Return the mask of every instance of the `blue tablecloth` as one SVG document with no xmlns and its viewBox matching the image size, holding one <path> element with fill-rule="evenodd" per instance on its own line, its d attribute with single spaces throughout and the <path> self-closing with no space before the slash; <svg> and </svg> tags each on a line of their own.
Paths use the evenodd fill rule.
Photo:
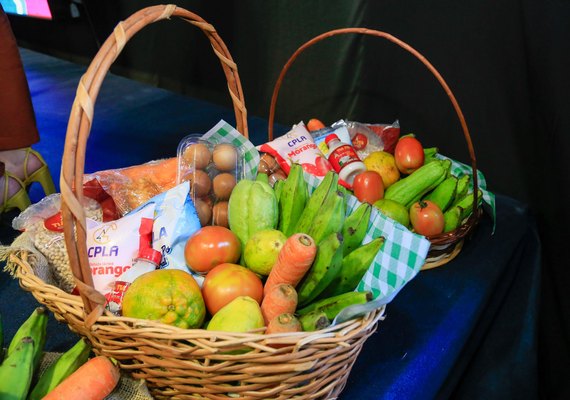
<svg viewBox="0 0 570 400">
<path fill-rule="evenodd" d="M 540 244 L 533 219 L 524 204 L 498 194 L 496 231 L 492 235 L 492 223 L 486 215 L 457 258 L 445 266 L 422 272 L 402 290 L 388 307 L 385 321 L 381 322 L 377 331 L 365 344 L 349 377 L 342 399 L 423 399 L 439 398 L 533 399 L 538 397 L 536 347 L 538 294 L 540 270 Z M 105 82 L 95 107 L 95 119 L 88 144 L 86 172 L 137 164 L 152 159 L 174 156 L 179 139 L 189 133 L 204 132 L 222 118 L 233 124 L 233 111 L 116 76 L 111 74 Z M 58 178 L 68 117 L 79 78 L 85 67 L 23 49 L 22 54 L 28 77 L 42 140 L 36 147 L 46 158 L 54 177 Z M 38 304 L 30 294 L 22 290 L 7 273 L 0 275 L 0 312 L 3 317 L 6 337 L 11 337 L 16 329 Z M 46 350 L 60 352 L 69 348 L 78 338 L 65 326 L 51 318 Z M 250 135 L 254 144 L 263 143 L 266 133 L 266 120 L 249 117 Z M 17 235 L 10 228 L 10 214 L 3 216 L 0 228 L 0 241 L 6 245 Z M 34 187 L 31 198 L 38 200 L 43 195 Z"/>
</svg>

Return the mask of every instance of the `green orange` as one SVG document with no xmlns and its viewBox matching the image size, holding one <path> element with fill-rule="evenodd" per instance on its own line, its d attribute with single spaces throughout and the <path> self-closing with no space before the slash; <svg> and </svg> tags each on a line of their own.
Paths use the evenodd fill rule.
<svg viewBox="0 0 570 400">
<path fill-rule="evenodd" d="M 155 321 L 166 324 L 188 329 L 201 327 L 205 317 L 206 311 L 200 287 L 190 273 L 181 270 L 171 269 L 161 269 L 146 273 L 137 278 L 127 290 L 123 299 L 122 310 L 124 316 Z"/>
</svg>

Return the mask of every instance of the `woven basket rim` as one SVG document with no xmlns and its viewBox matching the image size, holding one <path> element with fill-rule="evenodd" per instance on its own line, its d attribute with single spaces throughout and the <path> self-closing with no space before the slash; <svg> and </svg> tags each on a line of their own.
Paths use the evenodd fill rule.
<svg viewBox="0 0 570 400">
<path fill-rule="evenodd" d="M 277 339 L 288 339 L 295 342 L 303 341 L 305 345 L 317 339 L 324 342 L 331 341 L 338 341 L 338 338 L 334 339 L 330 336 L 337 332 L 349 332 L 361 325 L 364 330 L 367 326 L 375 323 L 385 315 L 386 306 L 384 305 L 362 317 L 356 318 L 318 331 L 265 334 L 262 329 L 250 332 L 229 332 L 208 330 L 200 328 L 187 329 L 153 321 L 121 316 L 117 316 L 106 310 L 95 321 L 90 327 L 72 327 L 94 332 L 105 330 L 107 325 L 120 324 L 128 326 L 130 331 L 140 331 L 139 335 L 144 336 L 144 332 L 151 333 L 151 331 L 158 332 L 165 335 L 165 339 L 211 338 L 217 341 L 221 338 L 228 338 L 237 342 L 258 341 L 281 342 Z M 33 268 L 28 259 L 28 251 L 22 251 L 17 254 L 11 254 L 10 261 L 17 265 L 16 276 L 20 281 L 22 287 L 33 294 L 37 291 L 45 290 L 53 292 L 61 303 L 65 303 L 71 307 L 76 307 L 76 311 L 84 309 L 84 305 L 79 296 L 68 293 L 56 286 L 45 282 L 34 273 Z M 74 313 L 79 320 L 83 317 L 81 312 Z"/>
</svg>

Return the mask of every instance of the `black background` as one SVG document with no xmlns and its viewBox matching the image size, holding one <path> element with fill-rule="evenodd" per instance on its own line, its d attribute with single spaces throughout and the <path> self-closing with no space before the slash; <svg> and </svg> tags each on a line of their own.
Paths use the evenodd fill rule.
<svg viewBox="0 0 570 400">
<path fill-rule="evenodd" d="M 331 29 L 355 26 L 383 30 L 405 41 L 424 55 L 443 75 L 462 107 L 473 139 L 478 168 L 486 175 L 489 190 L 516 198 L 529 205 L 537 221 L 542 243 L 541 302 L 539 324 L 539 361 L 542 398 L 570 398 L 568 374 L 570 370 L 570 277 L 568 257 L 569 189 L 568 169 L 570 120 L 570 2 L 563 0 L 470 0 L 458 2 L 449 0 L 323 1 L 179 1 L 175 3 L 201 16 L 216 27 L 238 65 L 249 115 L 267 117 L 274 82 L 289 56 L 306 40 Z M 276 121 L 288 125 L 317 116 L 328 124 L 342 118 L 367 122 L 390 123 L 398 119 L 404 133 L 414 132 L 426 146 L 438 146 L 443 154 L 468 163 L 467 147 L 448 97 L 424 66 L 405 52 L 380 38 L 346 35 L 318 43 L 300 56 L 284 81 L 276 108 Z M 151 25 L 132 39 L 111 70 L 115 73 L 224 105 L 231 105 L 218 61 L 196 28 L 179 21 Z M 13 16 L 9 17 L 20 45 L 87 65 L 117 23 L 145 6 L 159 3 L 150 1 L 74 1 L 80 17 L 70 18 L 68 0 L 50 0 L 59 10 L 53 22 Z M 255 145 L 267 138 L 266 132 L 249 132 Z"/>
</svg>

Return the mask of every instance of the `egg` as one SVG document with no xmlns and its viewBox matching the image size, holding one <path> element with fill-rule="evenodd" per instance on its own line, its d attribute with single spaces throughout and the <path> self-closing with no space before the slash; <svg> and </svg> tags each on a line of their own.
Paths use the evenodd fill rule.
<svg viewBox="0 0 570 400">
<path fill-rule="evenodd" d="M 218 226 L 229 227 L 228 220 L 228 201 L 222 201 L 215 204 L 212 211 L 213 217 L 212 223 Z"/>
<path fill-rule="evenodd" d="M 203 197 L 209 194 L 212 187 L 212 182 L 210 178 L 207 173 L 202 170 L 197 169 L 197 170 L 191 172 L 186 175 L 185 180 L 188 180 L 190 183 L 190 190 L 194 197 Z"/>
<path fill-rule="evenodd" d="M 213 159 L 215 167 L 220 171 L 231 171 L 235 169 L 237 164 L 237 159 L 238 155 L 237 150 L 233 145 L 225 143 L 217 144 L 214 148 L 213 155 Z"/>
<path fill-rule="evenodd" d="M 212 155 L 207 145 L 202 143 L 195 143 L 185 148 L 182 154 L 182 157 L 185 163 L 190 166 L 194 169 L 203 169 L 207 167 L 211 160 Z"/>
<path fill-rule="evenodd" d="M 204 200 L 200 198 L 196 198 L 194 202 L 195 208 L 199 218 L 202 227 L 210 224 L 212 216 L 212 207 Z"/>
<path fill-rule="evenodd" d="M 270 185 L 273 187 L 276 181 L 279 180 L 286 180 L 287 177 L 283 170 L 279 169 L 279 170 L 270 175 L 268 180 Z"/>
<path fill-rule="evenodd" d="M 234 187 L 236 184 L 236 180 L 234 176 L 230 173 L 222 173 L 215 176 L 213 180 L 213 190 L 214 194 L 218 200 L 228 200 Z"/>
<path fill-rule="evenodd" d="M 274 157 L 266 153 L 264 153 L 261 157 L 259 166 L 260 172 L 266 173 L 266 174 L 270 175 L 280 169 L 280 167 L 278 163 Z"/>
</svg>

